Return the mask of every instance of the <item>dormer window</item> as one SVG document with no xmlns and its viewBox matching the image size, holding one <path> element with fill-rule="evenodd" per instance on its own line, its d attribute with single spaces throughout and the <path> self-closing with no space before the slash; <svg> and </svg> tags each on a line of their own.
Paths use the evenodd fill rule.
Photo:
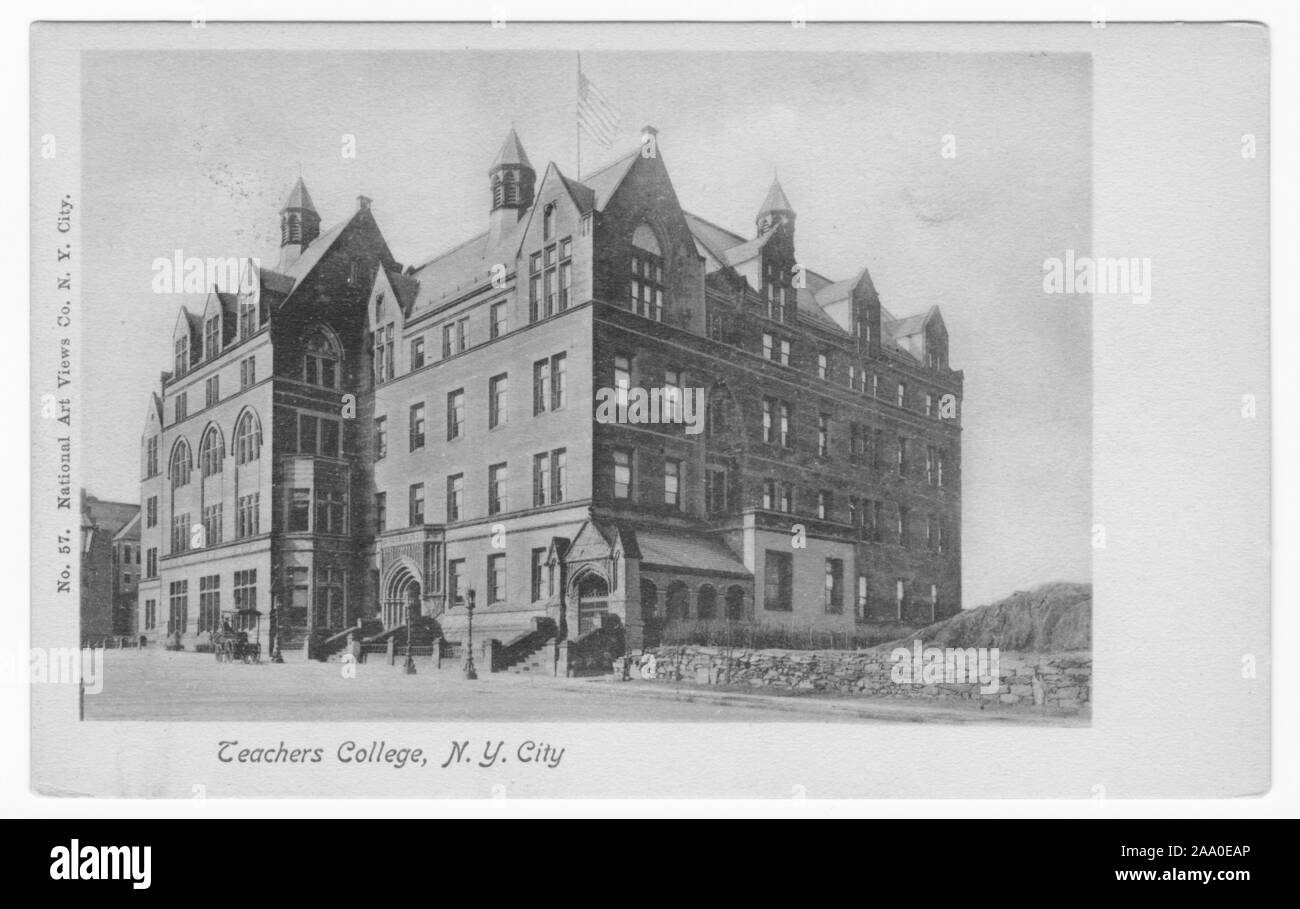
<svg viewBox="0 0 1300 909">
<path fill-rule="evenodd" d="M 631 266 L 631 310 L 639 315 L 658 321 L 663 321 L 664 279 L 664 264 L 658 240 L 650 228 L 644 224 L 638 227 L 633 237 L 630 260 Z"/>
<path fill-rule="evenodd" d="M 245 298 L 240 301 L 239 310 L 239 323 L 240 339 L 244 340 L 251 336 L 256 329 L 256 312 L 255 301 L 251 298 Z"/>
<path fill-rule="evenodd" d="M 180 378 L 188 371 L 189 365 L 189 338 L 186 336 L 177 339 L 175 343 L 175 360 L 174 367 L 175 378 Z"/>
<path fill-rule="evenodd" d="M 205 325 L 204 341 L 205 347 L 205 358 L 209 360 L 214 358 L 220 353 L 221 345 L 221 320 L 219 315 L 208 319 Z"/>
</svg>

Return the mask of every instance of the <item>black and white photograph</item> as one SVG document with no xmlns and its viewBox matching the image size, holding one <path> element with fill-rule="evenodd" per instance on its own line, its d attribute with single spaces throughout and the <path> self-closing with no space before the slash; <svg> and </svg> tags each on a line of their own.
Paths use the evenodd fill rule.
<svg viewBox="0 0 1300 909">
<path fill-rule="evenodd" d="M 762 24 L 173 22 L 32 25 L 32 494 L 31 787 L 43 795 L 144 799 L 285 798 L 469 798 L 1079 798 L 1260 794 L 1270 785 L 1269 364 L 1268 36 L 1260 25 L 816 23 L 799 18 Z"/>
</svg>

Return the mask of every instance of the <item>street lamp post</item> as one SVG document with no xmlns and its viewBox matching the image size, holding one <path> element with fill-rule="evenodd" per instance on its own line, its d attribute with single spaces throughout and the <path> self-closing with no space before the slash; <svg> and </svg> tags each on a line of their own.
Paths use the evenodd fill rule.
<svg viewBox="0 0 1300 909">
<path fill-rule="evenodd" d="M 411 650 L 412 638 L 412 629 L 414 608 L 414 604 L 408 600 L 407 607 L 406 657 L 404 665 L 404 671 L 407 675 L 416 674 L 416 669 Z"/>
<path fill-rule="evenodd" d="M 467 592 L 467 611 L 468 619 L 467 642 L 467 653 L 464 668 L 464 677 L 468 680 L 478 680 L 473 653 L 473 630 L 472 625 L 475 606 L 475 591 L 472 587 Z"/>
</svg>

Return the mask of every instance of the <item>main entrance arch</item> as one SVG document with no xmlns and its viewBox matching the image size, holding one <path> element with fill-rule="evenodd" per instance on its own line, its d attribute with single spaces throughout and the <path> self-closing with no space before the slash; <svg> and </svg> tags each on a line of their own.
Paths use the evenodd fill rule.
<svg viewBox="0 0 1300 909">
<path fill-rule="evenodd" d="M 406 565 L 398 565 L 390 576 L 385 588 L 382 601 L 381 618 L 385 629 L 401 626 L 421 614 L 421 585 L 413 572 Z"/>
<path fill-rule="evenodd" d="M 588 572 L 578 579 L 575 584 L 578 608 L 578 635 L 582 636 L 601 627 L 601 617 L 609 612 L 609 585 L 604 577 L 594 572 Z"/>
</svg>

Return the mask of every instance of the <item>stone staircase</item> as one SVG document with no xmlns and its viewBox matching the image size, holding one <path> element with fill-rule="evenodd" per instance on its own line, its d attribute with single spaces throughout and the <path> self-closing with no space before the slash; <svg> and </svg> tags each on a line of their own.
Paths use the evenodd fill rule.
<svg viewBox="0 0 1300 909">
<path fill-rule="evenodd" d="M 530 649 L 521 649 L 507 657 L 501 671 L 517 674 L 532 673 L 539 673 L 550 676 L 554 673 L 554 660 L 552 646 L 555 641 L 554 637 L 546 637 Z"/>
</svg>

